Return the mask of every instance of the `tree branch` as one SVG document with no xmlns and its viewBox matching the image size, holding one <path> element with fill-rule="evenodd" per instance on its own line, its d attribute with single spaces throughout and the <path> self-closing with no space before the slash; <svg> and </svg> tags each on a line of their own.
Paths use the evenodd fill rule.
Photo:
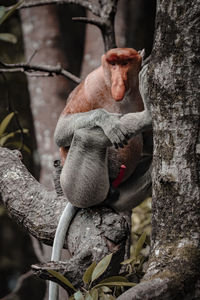
<svg viewBox="0 0 200 300">
<path fill-rule="evenodd" d="M 101 20 L 89 19 L 81 18 L 81 21 L 92 24 L 98 26 L 101 30 L 102 35 L 104 43 L 105 51 L 108 51 L 109 49 L 116 48 L 116 43 L 114 26 L 114 22 L 117 9 L 117 6 L 118 0 L 108 0 L 104 1 L 102 0 L 98 0 L 99 5 L 97 5 L 89 1 L 85 0 L 40 0 L 36 1 L 28 1 L 26 2 L 21 4 L 18 9 L 30 8 L 32 7 L 48 5 L 57 4 L 76 4 L 81 6 L 89 10 L 96 16 L 100 18 L 101 18 Z M 7 8 L 10 9 L 11 7 Z"/>
<path fill-rule="evenodd" d="M 102 20 L 98 20 L 93 18 L 79 17 L 75 17 L 71 19 L 74 21 L 76 21 L 85 23 L 94 25 L 100 28 L 101 31 L 104 26 L 105 25 L 103 21 Z"/>
<path fill-rule="evenodd" d="M 61 75 L 73 81 L 78 84 L 81 82 L 81 79 L 69 72 L 60 66 L 59 65 L 55 66 L 43 65 L 37 65 L 26 63 L 24 63 L 8 64 L 0 61 L 0 64 L 5 68 L 0 68 L 0 73 L 17 73 L 15 72 L 30 73 L 30 75 L 33 71 L 43 73 L 43 72 L 47 74 L 49 75 L 47 76 L 60 75 Z"/>
<path fill-rule="evenodd" d="M 48 191 L 38 182 L 33 177 L 27 170 L 21 161 L 19 156 L 20 152 L 15 150 L 15 151 L 0 147 L 0 191 L 1 199 L 13 219 L 27 230 L 34 236 L 45 244 L 52 245 L 57 225 L 62 212 L 67 204 L 67 200 L 64 196 L 60 196 L 60 191 L 58 187 L 56 191 Z M 120 263 L 128 254 L 129 230 L 125 218 L 109 208 L 103 207 L 95 207 L 88 209 L 80 209 L 71 223 L 65 243 L 65 245 L 74 256 L 67 262 L 59 262 L 59 270 L 67 274 L 71 273 L 73 284 L 82 285 L 82 276 L 87 267 L 93 260 L 98 261 L 111 252 L 115 253 L 116 260 L 111 269 L 111 271 L 120 269 Z M 41 274 L 48 268 L 49 264 L 44 264 L 33 268 Z M 53 268 L 58 266 L 50 263 Z M 115 264 L 118 260 L 118 266 Z"/>
<path fill-rule="evenodd" d="M 40 0 L 36 1 L 27 1 L 21 4 L 18 8 L 18 9 L 22 9 L 34 7 L 47 5 L 60 4 L 76 4 L 85 8 L 89 10 L 95 15 L 99 16 L 100 14 L 100 9 L 97 5 L 86 0 Z"/>
</svg>

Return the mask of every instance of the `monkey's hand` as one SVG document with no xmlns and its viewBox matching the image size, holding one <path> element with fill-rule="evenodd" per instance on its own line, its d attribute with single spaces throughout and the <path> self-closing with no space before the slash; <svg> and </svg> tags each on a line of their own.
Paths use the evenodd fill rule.
<svg viewBox="0 0 200 300">
<path fill-rule="evenodd" d="M 102 109 L 97 109 L 95 115 L 95 124 L 100 127 L 103 131 L 104 133 L 110 141 L 112 145 L 114 145 L 116 149 L 119 147 L 123 148 L 125 144 L 126 146 L 127 144 L 128 136 L 128 132 L 126 127 L 124 126 L 120 120 L 120 119 L 122 115 L 121 114 L 109 113 L 106 110 Z"/>
<path fill-rule="evenodd" d="M 103 109 L 97 109 L 91 111 L 80 113 L 75 114 L 61 115 L 59 119 L 54 133 L 55 143 L 60 147 L 66 147 L 70 145 L 74 135 L 75 131 L 82 128 L 89 128 L 100 127 L 112 145 L 114 145 L 116 148 L 121 147 L 125 144 L 127 144 L 128 134 L 127 129 L 122 123 L 120 119 L 122 115 L 120 114 L 110 113 Z"/>
</svg>

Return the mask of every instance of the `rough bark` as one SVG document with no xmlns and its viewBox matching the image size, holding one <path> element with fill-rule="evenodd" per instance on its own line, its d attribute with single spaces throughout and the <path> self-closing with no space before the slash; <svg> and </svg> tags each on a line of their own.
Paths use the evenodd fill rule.
<svg viewBox="0 0 200 300">
<path fill-rule="evenodd" d="M 77 286 L 82 285 L 82 277 L 83 273 L 92 261 L 98 261 L 111 252 L 115 253 L 111 269 L 109 275 L 119 272 L 120 267 L 120 263 L 128 254 L 128 249 L 127 245 L 129 234 L 128 226 L 124 218 L 110 209 L 94 207 L 95 208 L 80 210 L 75 217 L 70 227 L 65 245 L 73 256 L 69 261 L 52 264 L 47 264 L 39 266 L 33 266 L 38 274 L 47 279 L 50 276 L 45 272 L 50 266 L 66 275 Z M 62 196 L 58 196 L 54 190 L 50 192 L 32 177 L 20 160 L 18 151 L 12 151 L 5 148 L 0 148 L 0 192 L 2 200 L 12 218 L 30 233 L 45 244 L 52 245 L 55 232 L 58 221 L 63 210 L 66 205 L 67 199 Z"/>
<path fill-rule="evenodd" d="M 199 42 L 200 30 L 200 21 L 199 17 L 200 1 L 175 1 L 158 1 L 157 10 L 156 36 L 149 73 L 150 96 L 152 103 L 152 111 L 154 138 L 153 181 L 152 228 L 151 253 L 146 272 L 142 282 L 122 295 L 119 299 L 199 299 L 200 295 L 199 279 L 200 275 L 200 258 L 199 237 L 200 219 L 199 210 L 200 188 L 199 165 L 199 152 L 200 110 L 199 99 L 200 95 L 199 66 L 199 60 L 200 46 Z"/>
</svg>

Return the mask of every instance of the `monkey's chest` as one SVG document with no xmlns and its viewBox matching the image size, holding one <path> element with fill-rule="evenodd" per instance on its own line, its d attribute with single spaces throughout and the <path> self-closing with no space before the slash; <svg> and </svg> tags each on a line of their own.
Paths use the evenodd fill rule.
<svg viewBox="0 0 200 300">
<path fill-rule="evenodd" d="M 120 170 L 120 168 L 122 164 L 126 166 L 125 174 L 123 180 L 124 181 L 125 180 L 132 174 L 136 167 L 140 159 L 142 153 L 143 145 L 143 140 L 142 135 L 138 135 L 134 137 L 133 137 L 124 148 L 117 149 L 117 150 L 113 147 L 109 148 L 108 154 L 108 158 L 109 176 L 112 182 L 118 175 Z"/>
</svg>

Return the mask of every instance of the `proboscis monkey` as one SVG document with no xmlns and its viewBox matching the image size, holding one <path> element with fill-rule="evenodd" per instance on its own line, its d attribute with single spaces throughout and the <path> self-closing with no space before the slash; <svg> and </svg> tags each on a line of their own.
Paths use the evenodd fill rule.
<svg viewBox="0 0 200 300">
<path fill-rule="evenodd" d="M 70 94 L 66 105 L 59 119 L 55 132 L 55 140 L 60 149 L 63 168 L 61 176 L 61 186 L 66 196 L 70 197 L 70 203 L 78 207 L 87 207 L 98 204 L 105 200 L 109 190 L 110 184 L 117 176 L 120 170 L 121 164 L 126 166 L 123 182 L 132 174 L 139 161 L 141 155 L 143 144 L 143 139 L 141 134 L 133 138 L 127 143 L 128 137 L 127 128 L 120 123 L 121 116 L 127 113 L 134 112 L 138 112 L 143 110 L 143 103 L 138 86 L 139 81 L 138 76 L 141 66 L 142 57 L 136 50 L 128 48 L 117 48 L 109 51 L 102 56 L 102 65 L 88 75 L 84 81 Z M 93 156 L 93 152 L 101 152 L 97 155 Z M 104 152 L 104 162 L 102 159 L 102 152 Z M 67 154 L 69 158 L 65 161 Z M 116 147 L 108 147 L 112 145 Z"/>
<path fill-rule="evenodd" d="M 89 74 L 86 78 L 69 96 L 67 103 L 58 121 L 55 132 L 55 142 L 60 148 L 61 158 L 63 166 L 60 179 L 62 188 L 64 193 L 70 202 L 61 217 L 69 222 L 66 214 L 74 213 L 74 206 L 84 208 L 100 204 L 106 200 L 111 186 L 119 185 L 120 197 L 124 203 L 121 203 L 116 200 L 116 207 L 121 210 L 136 206 L 142 200 L 139 194 L 144 198 L 145 190 L 150 183 L 135 182 L 136 192 L 137 198 L 130 204 L 132 196 L 130 192 L 130 183 L 126 186 L 135 170 L 140 159 L 143 147 L 143 138 L 141 133 L 131 138 L 130 137 L 130 122 L 132 122 L 134 114 L 141 114 L 144 108 L 143 102 L 139 90 L 139 80 L 138 75 L 141 68 L 142 57 L 136 50 L 129 48 L 116 48 L 109 51 L 102 56 L 102 62 L 101 66 Z M 59 260 L 62 247 L 56 236 L 55 239 L 52 260 Z M 63 222 L 60 222 L 56 232 L 65 236 L 67 229 Z M 55 300 L 55 291 L 50 289 L 50 299 Z M 129 199 L 122 194 L 127 192 Z M 125 119 L 126 114 L 130 115 Z M 123 185 L 126 187 L 123 191 Z M 115 207 L 115 203 L 111 206 Z"/>
</svg>

